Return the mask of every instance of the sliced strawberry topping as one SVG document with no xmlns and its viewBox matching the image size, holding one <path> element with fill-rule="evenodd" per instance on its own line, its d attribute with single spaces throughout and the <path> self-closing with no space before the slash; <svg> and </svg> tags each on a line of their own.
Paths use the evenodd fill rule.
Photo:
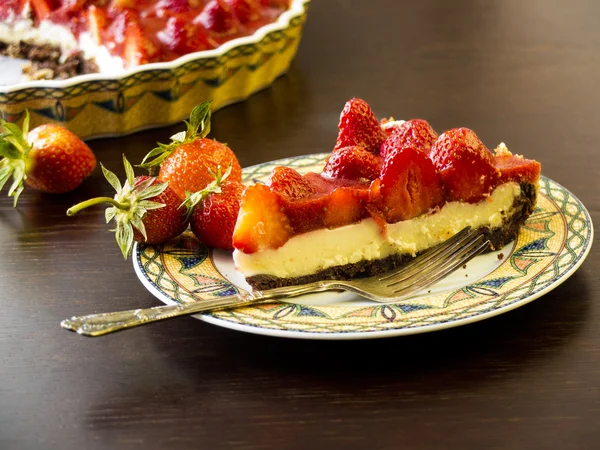
<svg viewBox="0 0 600 450">
<path fill-rule="evenodd" d="M 438 140 L 438 135 L 426 120 L 420 119 L 413 119 L 389 128 L 390 134 L 381 146 L 381 156 L 384 157 L 393 150 L 407 146 L 414 147 L 428 154 L 433 144 Z"/>
<path fill-rule="evenodd" d="M 370 107 L 365 101 L 357 98 L 353 98 L 346 103 L 340 117 L 338 138 L 334 149 L 351 146 L 361 146 L 367 150 L 374 154 L 379 154 L 379 150 L 381 145 L 386 138 L 386 134 L 382 129 L 380 124 Z"/>
<path fill-rule="evenodd" d="M 233 236 L 233 247 L 246 253 L 252 253 L 267 249 L 275 249 L 283 245 L 293 233 L 289 221 L 283 210 L 281 196 L 271 191 L 269 187 L 261 184 L 257 184 L 247 188 L 242 198 L 240 210 Z"/>
<path fill-rule="evenodd" d="M 381 158 L 359 146 L 337 148 L 328 159 L 323 170 L 323 175 L 332 178 L 345 178 L 354 180 L 365 179 L 372 180 L 378 177 L 381 169 Z"/>
<path fill-rule="evenodd" d="M 431 149 L 430 157 L 439 171 L 445 186 L 449 201 L 462 201 L 472 203 L 478 202 L 486 198 L 498 183 L 500 176 L 500 172 L 494 165 L 494 156 L 471 129 L 464 128 L 456 128 L 442 134 Z"/>
<path fill-rule="evenodd" d="M 541 164 L 536 161 L 523 158 L 519 156 L 512 155 L 508 156 L 495 156 L 495 165 L 500 171 L 500 182 L 502 183 L 511 181 L 518 182 L 534 182 L 539 179 L 541 171 Z"/>
<path fill-rule="evenodd" d="M 440 176 L 433 164 L 424 152 L 413 147 L 406 147 L 393 150 L 384 161 L 381 176 L 371 184 L 370 193 L 371 201 L 382 213 L 388 223 L 393 223 L 404 220 L 408 220 L 427 212 L 431 209 L 442 205 L 444 201 L 444 193 Z"/>
</svg>

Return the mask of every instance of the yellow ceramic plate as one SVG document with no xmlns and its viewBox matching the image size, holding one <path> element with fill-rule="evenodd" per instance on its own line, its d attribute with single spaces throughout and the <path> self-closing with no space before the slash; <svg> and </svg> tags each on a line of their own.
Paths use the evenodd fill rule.
<svg viewBox="0 0 600 450">
<path fill-rule="evenodd" d="M 59 123 L 84 138 L 122 135 L 149 128 L 170 125 L 188 117 L 190 111 L 202 100 L 213 100 L 213 110 L 245 99 L 255 92 L 271 85 L 276 78 L 287 71 L 298 47 L 310 0 L 294 0 L 289 10 L 283 13 L 278 20 L 257 30 L 253 35 L 229 41 L 216 49 L 190 54 L 171 62 L 147 64 L 127 71 L 119 76 L 92 74 L 79 76 L 66 80 L 35 81 L 12 84 L 19 67 L 7 59 L 0 59 L 0 112 L 7 121 L 20 122 L 26 108 L 31 112 L 32 126 L 50 122 Z"/>
<path fill-rule="evenodd" d="M 359 339 L 387 337 L 427 332 L 466 324 L 504 313 L 530 302 L 558 286 L 577 270 L 589 252 L 593 241 L 593 228 L 589 214 L 579 200 L 563 187 L 548 178 L 542 177 L 537 207 L 521 230 L 517 240 L 500 251 L 480 256 L 461 269 L 421 294 L 401 303 L 385 305 L 377 304 L 350 293 L 323 293 L 304 296 L 294 301 L 211 313 L 195 316 L 213 324 L 245 332 L 275 336 L 314 339 Z M 231 254 L 206 248 L 188 231 L 179 238 L 161 246 L 137 245 L 134 250 L 134 269 L 145 287 L 162 301 L 169 304 L 191 302 L 201 299 L 229 295 L 249 288 L 234 268 Z M 265 181 L 275 165 L 291 166 L 302 172 L 322 170 L 326 154 L 320 154 L 285 159 L 243 169 L 245 182 Z"/>
</svg>

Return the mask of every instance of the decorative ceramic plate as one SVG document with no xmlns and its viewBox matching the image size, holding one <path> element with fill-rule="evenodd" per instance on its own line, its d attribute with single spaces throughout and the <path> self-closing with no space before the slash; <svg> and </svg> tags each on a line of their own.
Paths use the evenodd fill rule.
<svg viewBox="0 0 600 450">
<path fill-rule="evenodd" d="M 453 274 L 415 297 L 396 304 L 377 304 L 350 293 L 321 293 L 304 296 L 291 301 L 210 313 L 194 316 L 213 324 L 245 332 L 285 337 L 313 339 L 364 339 L 422 333 L 462 325 L 481 320 L 512 310 L 541 296 L 558 286 L 577 270 L 589 252 L 593 241 L 593 228 L 589 214 L 579 200 L 559 184 L 542 176 L 540 182 L 540 194 L 536 209 L 522 228 L 516 241 L 497 252 L 481 255 Z M 206 248 L 188 231 L 179 238 L 161 246 L 137 245 L 134 251 L 134 269 L 146 288 L 166 304 L 181 303 L 234 294 L 249 287 L 234 268 L 231 254 Z M 275 165 L 292 166 L 301 172 L 320 171 L 327 155 L 320 154 L 290 158 L 244 168 L 244 182 L 249 183 L 266 180 Z"/>
<path fill-rule="evenodd" d="M 190 111 L 202 100 L 213 100 L 213 110 L 247 98 L 252 94 L 271 85 L 276 78 L 287 71 L 297 51 L 310 0 L 294 0 L 289 10 L 285 12 L 273 23 L 261 27 L 253 35 L 228 41 L 216 49 L 189 54 L 170 62 L 146 64 L 126 71 L 118 76 L 97 74 L 81 75 L 65 80 L 51 80 L 15 82 L 21 69 L 18 62 L 0 58 L 0 112 L 9 122 L 19 122 L 23 118 L 25 109 L 30 110 L 32 127 L 44 123 L 53 122 L 65 126 L 82 138 L 91 138 L 122 135 L 149 128 L 170 125 L 188 117 Z"/>
</svg>

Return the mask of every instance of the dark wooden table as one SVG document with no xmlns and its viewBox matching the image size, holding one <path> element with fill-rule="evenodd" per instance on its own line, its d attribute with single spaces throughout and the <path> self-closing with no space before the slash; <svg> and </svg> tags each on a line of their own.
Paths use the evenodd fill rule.
<svg viewBox="0 0 600 450">
<path fill-rule="evenodd" d="M 360 449 L 599 448 L 600 431 L 600 253 L 594 248 L 585 263 L 566 283 L 531 304 L 487 321 L 439 332 L 380 340 L 337 342 L 304 341 L 264 337 L 227 330 L 186 317 L 96 339 L 85 338 L 59 328 L 60 320 L 71 315 L 158 305 L 158 301 L 137 280 L 130 261 L 124 262 L 98 208 L 74 219 L 64 215 L 68 206 L 92 196 L 111 194 L 98 169 L 80 189 L 66 196 L 45 196 L 28 189 L 15 210 L 4 192 L 0 200 L 0 449 Z M 600 3 L 594 1 L 370 1 L 329 0 L 313 2 L 301 48 L 289 74 L 245 102 L 220 110 L 213 117 L 213 136 L 231 145 L 243 166 L 291 155 L 328 151 L 335 141 L 337 120 L 344 102 L 353 95 L 367 99 L 379 117 L 426 117 L 438 131 L 458 126 L 471 127 L 490 147 L 503 140 L 516 151 L 543 162 L 543 173 L 571 190 L 586 205 L 594 221 L 600 224 L 600 88 Z M 99 159 L 121 176 L 121 152 L 137 162 L 159 139 L 163 141 L 181 127 L 171 127 L 122 138 L 90 141 Z"/>
</svg>

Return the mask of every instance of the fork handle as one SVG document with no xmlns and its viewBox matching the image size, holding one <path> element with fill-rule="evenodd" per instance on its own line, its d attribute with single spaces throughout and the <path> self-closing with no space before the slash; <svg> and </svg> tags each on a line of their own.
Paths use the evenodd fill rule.
<svg viewBox="0 0 600 450">
<path fill-rule="evenodd" d="M 308 293 L 323 291 L 330 288 L 324 283 L 318 282 L 300 286 L 291 286 L 262 291 L 247 292 L 242 290 L 239 294 L 212 299 L 200 300 L 195 302 L 123 311 L 77 316 L 61 321 L 61 327 L 88 336 L 99 336 L 153 322 L 186 315 L 250 305 L 261 303 L 266 303 L 275 298 L 289 298 Z"/>
</svg>

